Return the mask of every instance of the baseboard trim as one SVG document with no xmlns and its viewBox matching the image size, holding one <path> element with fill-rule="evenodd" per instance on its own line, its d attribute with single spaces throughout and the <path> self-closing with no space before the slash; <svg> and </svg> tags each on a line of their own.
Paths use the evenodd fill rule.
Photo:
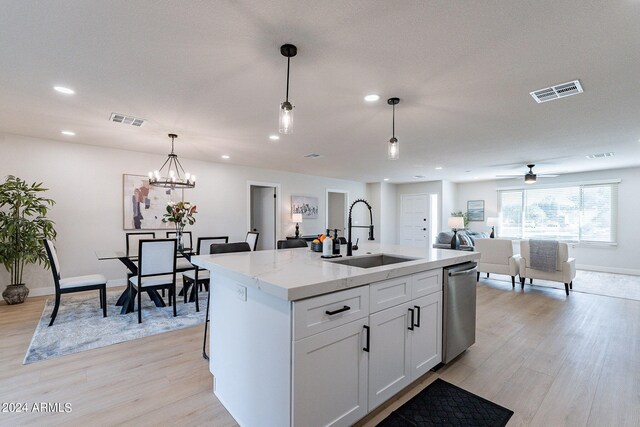
<svg viewBox="0 0 640 427">
<path fill-rule="evenodd" d="M 634 269 L 611 267 L 602 266 L 588 265 L 576 264 L 576 269 L 583 270 L 601 272 L 610 273 L 631 275 L 640 276 L 640 269 Z"/>
<path fill-rule="evenodd" d="M 29 290 L 29 297 L 43 296 L 48 295 L 55 295 L 55 288 L 52 284 L 52 286 L 44 288 L 35 288 Z M 116 279 L 112 280 L 107 280 L 107 288 L 113 287 L 117 287 L 126 286 L 127 282 L 126 279 Z"/>
</svg>

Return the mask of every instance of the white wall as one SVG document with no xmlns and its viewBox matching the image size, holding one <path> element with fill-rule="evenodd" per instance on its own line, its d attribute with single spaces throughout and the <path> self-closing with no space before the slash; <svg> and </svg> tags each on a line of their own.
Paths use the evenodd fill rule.
<svg viewBox="0 0 640 427">
<path fill-rule="evenodd" d="M 496 181 L 478 181 L 480 182 L 462 183 L 456 184 L 457 190 L 456 194 L 454 211 L 461 211 L 465 212 L 467 209 L 467 201 L 472 200 L 484 200 L 485 208 L 485 217 L 484 221 L 470 221 L 468 228 L 474 231 L 483 232 L 490 232 L 491 228 L 485 225 L 488 217 L 492 217 L 498 216 L 497 211 L 497 200 Z"/>
<path fill-rule="evenodd" d="M 577 267 L 582 269 L 640 275 L 640 232 L 638 232 L 638 212 L 640 212 L 640 199 L 637 192 L 640 187 L 640 168 L 624 168 L 562 175 L 556 178 L 545 180 L 545 183 L 559 184 L 566 183 L 577 183 L 602 180 L 620 179 L 618 199 L 618 242 L 617 246 L 595 245 L 571 245 L 570 256 L 575 257 Z M 457 185 L 457 199 L 456 210 L 466 210 L 466 200 L 485 199 L 485 216 L 492 216 L 497 210 L 497 189 L 516 186 L 520 183 L 513 180 L 499 180 L 470 183 L 461 183 Z M 485 231 L 489 228 L 479 223 L 471 223 L 471 228 Z"/>
<path fill-rule="evenodd" d="M 441 202 L 442 209 L 441 212 L 441 225 L 440 230 L 449 230 L 448 223 L 448 219 L 451 215 L 451 213 L 460 210 L 456 208 L 457 184 L 446 180 L 442 181 Z M 467 209 L 465 208 L 463 211 Z"/>
<path fill-rule="evenodd" d="M 124 173 L 145 175 L 147 171 L 156 169 L 166 160 L 164 156 L 10 135 L 0 135 L 0 150 L 2 157 L 0 164 L 0 178 L 12 174 L 28 181 L 42 181 L 49 190 L 46 194 L 57 202 L 49 216 L 55 221 L 58 238 L 56 243 L 64 276 L 99 273 L 119 282 L 125 277 L 125 270 L 119 261 L 97 261 L 94 250 L 124 250 L 125 234 L 123 222 L 122 177 Z M 305 219 L 301 225 L 302 232 L 309 234 L 323 232 L 325 223 L 325 196 L 327 188 L 348 190 L 352 199 L 364 197 L 366 190 L 364 183 L 270 170 L 185 159 L 181 159 L 184 166 L 198 176 L 198 184 L 195 189 L 185 191 L 185 199 L 198 205 L 197 223 L 190 228 L 194 237 L 206 235 L 229 235 L 231 241 L 243 241 L 247 230 L 247 180 L 281 183 L 279 219 L 281 226 L 280 238 L 294 233 L 295 224 L 291 222 L 290 199 L 291 194 L 319 197 L 319 219 Z M 34 295 L 53 292 L 51 272 L 39 266 L 28 266 L 24 279 Z M 9 282 L 7 271 L 0 267 L 0 290 Z M 354 235 L 366 239 L 366 230 L 354 230 Z M 358 220 L 365 218 L 358 213 Z"/>
<path fill-rule="evenodd" d="M 396 206 L 397 202 L 397 185 L 383 182 L 380 189 L 380 203 L 381 219 L 380 228 L 378 234 L 382 243 L 388 243 L 393 244 L 397 243 L 397 234 L 396 230 L 397 216 Z"/>
</svg>

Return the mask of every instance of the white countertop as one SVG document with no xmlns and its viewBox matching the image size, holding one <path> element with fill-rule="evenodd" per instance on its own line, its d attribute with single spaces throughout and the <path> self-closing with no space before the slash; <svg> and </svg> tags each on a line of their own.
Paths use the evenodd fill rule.
<svg viewBox="0 0 640 427">
<path fill-rule="evenodd" d="M 195 256 L 191 260 L 193 264 L 212 271 L 212 280 L 218 273 L 242 282 L 245 285 L 254 287 L 281 299 L 293 301 L 397 277 L 465 262 L 477 260 L 480 256 L 479 252 L 459 251 L 444 249 L 426 249 L 395 245 L 367 242 L 359 244 L 359 250 L 354 251 L 354 257 L 379 253 L 417 258 L 416 260 L 372 268 L 362 268 L 337 264 L 320 258 L 321 254 L 306 248 Z M 341 252 L 344 260 L 346 252 L 346 245 L 341 245 Z"/>
</svg>

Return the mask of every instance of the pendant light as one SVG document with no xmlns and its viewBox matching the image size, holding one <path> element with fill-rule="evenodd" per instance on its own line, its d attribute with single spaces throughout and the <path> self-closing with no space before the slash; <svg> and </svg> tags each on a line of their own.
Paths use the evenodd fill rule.
<svg viewBox="0 0 640 427">
<path fill-rule="evenodd" d="M 294 105 L 290 102 L 288 97 L 289 93 L 289 82 L 290 58 L 296 56 L 297 52 L 297 46 L 290 44 L 285 44 L 280 47 L 281 54 L 287 58 L 287 73 L 286 96 L 285 101 L 280 104 L 279 117 L 279 132 L 282 134 L 291 134 L 293 131 Z"/>
<path fill-rule="evenodd" d="M 185 171 L 180 162 L 177 155 L 174 152 L 174 141 L 178 136 L 175 134 L 167 134 L 171 139 L 171 152 L 166 160 L 160 169 L 153 172 L 148 173 L 150 186 L 162 187 L 174 189 L 177 188 L 194 188 L 195 184 L 196 176 Z M 164 170 L 166 165 L 166 172 Z"/>
<path fill-rule="evenodd" d="M 393 110 L 392 129 L 392 137 L 389 141 L 388 148 L 388 160 L 399 160 L 399 144 L 398 140 L 395 136 L 395 106 L 400 102 L 400 98 L 394 97 L 388 99 L 388 104 L 392 106 Z"/>
</svg>

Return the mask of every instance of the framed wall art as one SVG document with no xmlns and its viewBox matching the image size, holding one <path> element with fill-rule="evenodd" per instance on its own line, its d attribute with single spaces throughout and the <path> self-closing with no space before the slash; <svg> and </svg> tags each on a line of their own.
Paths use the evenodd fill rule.
<svg viewBox="0 0 640 427">
<path fill-rule="evenodd" d="M 468 221 L 484 221 L 484 200 L 467 200 L 467 205 Z"/>
<path fill-rule="evenodd" d="M 143 230 L 166 229 L 174 229 L 173 225 L 169 223 L 163 223 L 162 218 L 166 210 L 167 202 L 180 202 L 183 198 L 183 190 L 149 186 L 148 177 L 139 175 L 123 174 L 123 230 Z"/>
<path fill-rule="evenodd" d="M 303 196 L 291 196 L 291 213 L 294 214 L 301 213 L 303 218 L 314 219 L 318 218 L 319 205 L 317 197 Z"/>
</svg>

